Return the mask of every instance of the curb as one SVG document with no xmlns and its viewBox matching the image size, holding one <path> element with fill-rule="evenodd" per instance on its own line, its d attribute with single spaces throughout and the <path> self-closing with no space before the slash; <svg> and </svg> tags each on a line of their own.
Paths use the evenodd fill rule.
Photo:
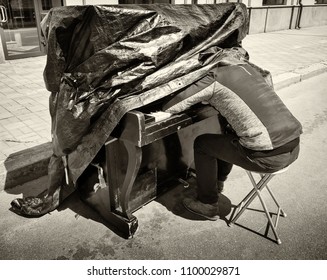
<svg viewBox="0 0 327 280">
<path fill-rule="evenodd" d="M 13 188 L 17 186 L 41 177 L 47 175 L 49 161 L 52 154 L 52 146 L 51 142 L 49 142 L 10 155 L 3 163 L 0 163 L 0 190 Z M 320 62 L 312 65 L 308 67 L 296 69 L 291 72 L 279 74 L 273 78 L 274 83 L 274 87 L 276 91 L 323 73 L 327 71 L 327 62 Z"/>
<path fill-rule="evenodd" d="M 304 67 L 297 69 L 296 69 L 291 72 L 283 73 L 274 77 L 273 78 L 274 84 L 274 88 L 276 91 L 302 81 L 326 72 L 327 72 L 327 61 L 322 62 L 310 65 L 309 67 Z"/>
<path fill-rule="evenodd" d="M 9 189 L 41 177 L 47 175 L 49 161 L 52 154 L 52 146 L 51 141 L 34 147 L 11 154 L 7 159 L 0 163 L 0 192 L 4 189 Z"/>
</svg>

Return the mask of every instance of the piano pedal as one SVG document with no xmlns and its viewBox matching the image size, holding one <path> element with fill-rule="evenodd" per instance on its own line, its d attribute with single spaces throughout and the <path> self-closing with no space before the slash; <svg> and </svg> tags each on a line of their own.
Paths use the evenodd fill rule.
<svg viewBox="0 0 327 280">
<path fill-rule="evenodd" d="M 189 183 L 186 181 L 180 178 L 178 178 L 178 181 L 182 184 L 184 188 L 188 188 L 189 187 Z"/>
<path fill-rule="evenodd" d="M 96 183 L 93 188 L 95 193 L 96 192 L 100 189 L 103 189 L 107 187 L 104 177 L 103 171 L 102 167 L 99 164 L 93 163 L 90 164 L 98 169 L 98 177 L 99 183 Z"/>
<path fill-rule="evenodd" d="M 191 178 L 196 178 L 196 174 L 194 169 L 190 168 L 188 168 L 186 172 L 186 178 L 193 177 Z"/>
</svg>

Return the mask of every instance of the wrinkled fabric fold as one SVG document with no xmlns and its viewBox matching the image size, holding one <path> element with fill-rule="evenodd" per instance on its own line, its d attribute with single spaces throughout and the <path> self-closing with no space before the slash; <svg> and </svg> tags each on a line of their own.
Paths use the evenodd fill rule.
<svg viewBox="0 0 327 280">
<path fill-rule="evenodd" d="M 50 109 L 52 121 L 53 149 L 56 157 L 68 155 L 69 176 L 75 182 L 96 155 L 122 117 L 127 112 L 163 98 L 194 82 L 220 63 L 236 63 L 247 58 L 247 52 L 241 48 L 241 42 L 248 32 L 248 19 L 245 5 L 236 3 L 226 3 L 214 5 L 172 5 L 166 4 L 138 5 L 86 6 L 66 6 L 52 9 L 42 21 L 42 30 L 47 51 L 47 61 L 44 73 L 44 78 L 47 89 L 51 92 Z M 59 176 L 64 171 L 60 168 L 49 173 L 52 176 Z"/>
</svg>

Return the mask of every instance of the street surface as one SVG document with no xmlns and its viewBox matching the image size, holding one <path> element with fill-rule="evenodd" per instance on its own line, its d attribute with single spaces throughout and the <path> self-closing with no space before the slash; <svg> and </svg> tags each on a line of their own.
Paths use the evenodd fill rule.
<svg viewBox="0 0 327 280">
<path fill-rule="evenodd" d="M 181 185 L 134 213 L 139 221 L 139 228 L 133 239 L 127 240 L 122 238 L 106 226 L 98 215 L 80 201 L 77 195 L 71 196 L 57 211 L 37 219 L 29 219 L 21 217 L 9 211 L 11 199 L 39 193 L 47 184 L 45 177 L 18 187 L 0 192 L 0 259 L 128 259 L 247 259 L 283 259 L 308 260 L 327 259 L 327 215 L 327 175 L 326 171 L 327 161 L 327 121 L 327 72 L 279 91 L 279 95 L 303 125 L 303 134 L 301 140 L 301 150 L 299 159 L 290 167 L 288 172 L 274 178 L 270 184 L 287 214 L 287 218 L 281 218 L 279 222 L 279 232 L 283 244 L 277 245 L 253 231 L 264 231 L 265 223 L 259 223 L 263 214 L 249 211 L 238 222 L 245 227 L 251 226 L 252 230 L 239 226 L 228 227 L 225 221 L 221 220 L 214 222 L 200 220 L 185 210 L 181 204 L 185 190 Z M 231 201 L 232 205 L 237 204 L 249 190 L 250 183 L 243 169 L 235 167 L 226 185 L 226 189 L 223 195 Z"/>
</svg>

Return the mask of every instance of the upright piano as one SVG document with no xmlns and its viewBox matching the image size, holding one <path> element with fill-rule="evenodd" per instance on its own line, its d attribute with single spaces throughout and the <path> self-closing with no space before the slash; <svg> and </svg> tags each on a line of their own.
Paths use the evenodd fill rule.
<svg viewBox="0 0 327 280">
<path fill-rule="evenodd" d="M 199 104 L 184 112 L 159 121 L 150 113 L 153 108 L 144 108 L 126 113 L 122 120 L 105 143 L 105 160 L 104 175 L 107 186 L 98 190 L 86 201 L 94 207 L 105 220 L 118 229 L 122 236 L 129 238 L 133 236 L 138 227 L 138 219 L 132 214 L 138 209 L 153 200 L 166 190 L 177 185 L 178 179 L 186 180 L 190 170 L 194 169 L 193 156 L 193 142 L 196 136 L 205 133 L 220 133 L 220 128 L 218 118 L 218 112 L 208 105 Z"/>
</svg>

